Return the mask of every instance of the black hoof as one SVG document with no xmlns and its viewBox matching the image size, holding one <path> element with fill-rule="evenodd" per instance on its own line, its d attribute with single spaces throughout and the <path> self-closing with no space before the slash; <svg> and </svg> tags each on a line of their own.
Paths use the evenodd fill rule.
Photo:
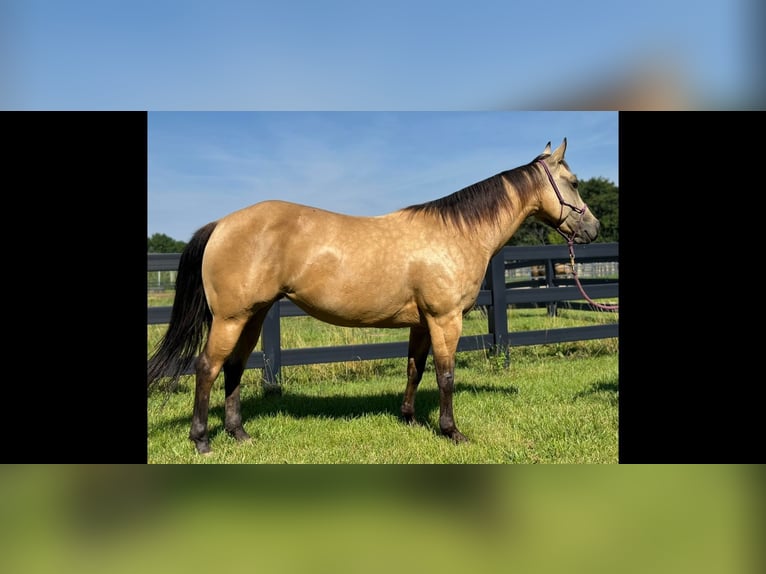
<svg viewBox="0 0 766 574">
<path fill-rule="evenodd" d="M 401 413 L 401 417 L 404 422 L 411 425 L 416 424 L 416 421 L 414 413 L 410 412 L 404 412 L 404 411 Z"/>
<path fill-rule="evenodd" d="M 208 440 L 204 440 L 192 439 L 195 444 L 197 452 L 200 454 L 211 454 L 211 449 Z"/>
<path fill-rule="evenodd" d="M 237 428 L 232 430 L 227 430 L 228 434 L 239 442 L 251 441 L 250 435 L 241 427 Z"/>
<path fill-rule="evenodd" d="M 455 444 L 467 443 L 470 441 L 463 434 L 456 429 L 448 432 L 444 432 L 445 436 L 451 439 Z"/>
</svg>

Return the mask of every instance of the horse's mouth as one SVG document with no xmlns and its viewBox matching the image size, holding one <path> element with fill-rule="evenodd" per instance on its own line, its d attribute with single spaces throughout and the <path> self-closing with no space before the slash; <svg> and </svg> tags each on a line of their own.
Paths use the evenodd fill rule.
<svg viewBox="0 0 766 574">
<path fill-rule="evenodd" d="M 596 239 L 599 233 L 599 225 L 596 225 L 591 228 L 582 228 L 577 232 L 573 238 L 574 244 L 585 244 L 590 243 Z"/>
</svg>

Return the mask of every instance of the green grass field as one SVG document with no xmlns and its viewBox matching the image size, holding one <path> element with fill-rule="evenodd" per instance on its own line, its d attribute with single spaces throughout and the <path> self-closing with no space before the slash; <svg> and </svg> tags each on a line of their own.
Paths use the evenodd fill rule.
<svg viewBox="0 0 766 574">
<path fill-rule="evenodd" d="M 188 438 L 193 402 L 193 377 L 183 377 L 176 392 L 154 391 L 148 398 L 148 463 L 618 463 L 618 342 L 617 338 L 511 348 L 509 369 L 504 367 L 504 358 L 480 351 L 458 353 L 455 378 L 454 412 L 458 428 L 470 439 L 468 444 L 456 445 L 440 435 L 438 427 L 438 392 L 431 358 L 416 398 L 417 425 L 406 425 L 398 416 L 405 385 L 406 358 L 284 367 L 281 396 L 265 395 L 260 382 L 261 370 L 247 370 L 244 375 L 241 394 L 244 427 L 254 440 L 238 444 L 223 431 L 223 376 L 213 386 L 209 421 L 212 455 L 199 456 Z M 335 327 L 308 317 L 295 317 L 282 320 L 282 346 L 289 348 L 407 340 L 408 330 L 355 329 Z M 558 317 L 547 317 L 545 308 L 508 310 L 510 330 L 549 329 L 618 321 L 618 314 L 560 309 Z M 463 335 L 486 333 L 486 317 L 474 310 L 465 319 Z M 148 326 L 148 353 L 155 346 L 166 326 Z M 169 305 L 173 295 L 152 296 L 150 304 Z"/>
</svg>

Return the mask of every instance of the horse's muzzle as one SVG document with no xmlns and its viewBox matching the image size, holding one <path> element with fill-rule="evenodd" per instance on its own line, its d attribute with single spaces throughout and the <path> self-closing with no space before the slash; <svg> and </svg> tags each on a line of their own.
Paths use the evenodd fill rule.
<svg viewBox="0 0 766 574">
<path fill-rule="evenodd" d="M 579 227 L 573 238 L 574 244 L 586 244 L 595 240 L 599 234 L 600 228 L 600 222 L 595 219 L 593 221 L 585 222 L 581 222 Z"/>
</svg>

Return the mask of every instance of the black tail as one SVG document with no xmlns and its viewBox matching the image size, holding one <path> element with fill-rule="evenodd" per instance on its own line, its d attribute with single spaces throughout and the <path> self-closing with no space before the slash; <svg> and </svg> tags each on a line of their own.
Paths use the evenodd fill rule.
<svg viewBox="0 0 766 574">
<path fill-rule="evenodd" d="M 155 349 L 154 354 L 148 362 L 147 387 L 151 387 L 160 378 L 171 377 L 170 386 L 175 388 L 179 378 L 190 366 L 198 352 L 212 321 L 212 316 L 208 307 L 204 291 L 201 272 L 203 255 L 209 239 L 218 222 L 212 222 L 197 230 L 181 254 L 176 283 L 176 292 L 167 331 Z"/>
</svg>

